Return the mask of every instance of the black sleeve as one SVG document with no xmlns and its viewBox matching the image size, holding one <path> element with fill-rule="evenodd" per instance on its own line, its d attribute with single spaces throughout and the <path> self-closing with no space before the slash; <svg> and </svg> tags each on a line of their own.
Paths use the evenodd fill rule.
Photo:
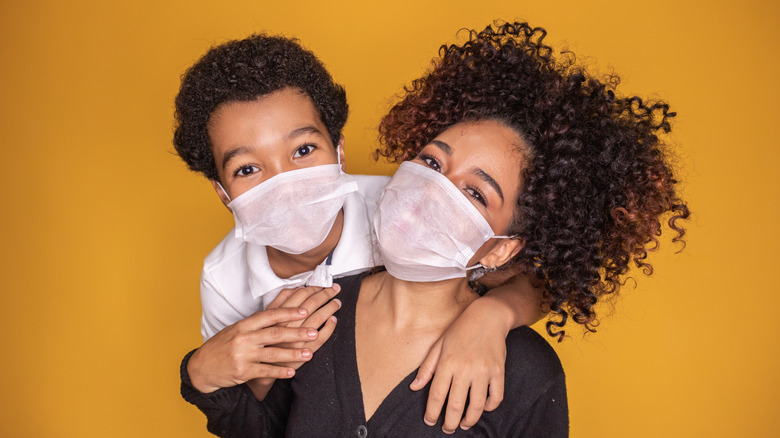
<svg viewBox="0 0 780 438">
<path fill-rule="evenodd" d="M 185 400 L 194 405 L 206 415 L 208 431 L 223 438 L 236 437 L 284 437 L 284 431 L 292 400 L 292 393 L 289 380 L 277 381 L 263 402 L 259 402 L 249 388 L 244 384 L 218 390 L 212 393 L 204 394 L 197 390 L 191 383 L 187 370 L 188 362 L 195 349 L 184 357 L 180 368 L 181 378 L 181 394 Z"/>
<path fill-rule="evenodd" d="M 540 395 L 521 419 L 521 424 L 514 426 L 515 436 L 524 437 L 565 438 L 569 436 L 569 422 L 565 375 L 561 372 L 551 383 L 547 390 Z"/>
</svg>

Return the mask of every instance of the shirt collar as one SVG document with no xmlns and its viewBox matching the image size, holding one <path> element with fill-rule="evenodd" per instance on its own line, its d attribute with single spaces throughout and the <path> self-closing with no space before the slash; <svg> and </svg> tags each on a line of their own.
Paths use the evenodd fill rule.
<svg viewBox="0 0 780 438">
<path fill-rule="evenodd" d="M 331 282 L 333 277 L 348 275 L 369 269 L 380 264 L 381 260 L 374 250 L 372 228 L 365 201 L 360 193 L 356 192 L 347 195 L 343 208 L 344 215 L 343 228 L 340 239 L 333 252 L 331 267 L 320 266 L 315 274 L 311 271 L 305 272 L 286 279 L 279 278 L 270 267 L 266 250 L 266 246 L 246 243 L 246 260 L 249 271 L 249 287 L 254 300 L 271 292 L 277 292 L 288 288 L 304 286 L 309 281 L 316 281 L 319 286 L 323 282 Z"/>
</svg>

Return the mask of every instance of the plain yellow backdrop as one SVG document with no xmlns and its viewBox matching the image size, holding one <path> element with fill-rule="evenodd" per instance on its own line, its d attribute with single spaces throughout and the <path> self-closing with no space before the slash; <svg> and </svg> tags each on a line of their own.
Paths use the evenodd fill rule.
<svg viewBox="0 0 780 438">
<path fill-rule="evenodd" d="M 779 246 L 780 191 L 778 139 L 780 8 L 776 2 L 726 1 L 451 1 L 399 0 L 388 4 L 352 1 L 234 1 L 106 2 L 42 1 L 0 3 L 0 176 L 2 184 L 0 386 L 0 437 L 207 437 L 204 416 L 178 396 L 180 357 L 199 344 L 199 275 L 202 259 L 228 230 L 233 221 L 204 179 L 189 172 L 172 152 L 172 103 L 182 72 L 212 44 L 262 31 L 296 36 L 319 56 L 347 91 L 352 112 L 345 131 L 349 172 L 390 174 L 391 166 L 371 164 L 376 123 L 402 85 L 422 73 L 442 42 L 454 41 L 460 27 L 482 27 L 497 18 L 523 19 L 548 29 L 551 44 L 573 49 L 599 72 L 613 68 L 623 77 L 622 91 L 667 99 L 678 113 L 673 132 L 685 194 L 693 212 L 685 251 L 677 255 L 667 238 L 655 258 L 656 276 L 637 276 L 638 288 L 626 288 L 597 333 L 584 338 L 576 331 L 557 349 L 567 372 L 572 437 L 775 437 L 780 391 L 780 332 L 773 320 L 780 303 L 774 255 Z"/>
</svg>

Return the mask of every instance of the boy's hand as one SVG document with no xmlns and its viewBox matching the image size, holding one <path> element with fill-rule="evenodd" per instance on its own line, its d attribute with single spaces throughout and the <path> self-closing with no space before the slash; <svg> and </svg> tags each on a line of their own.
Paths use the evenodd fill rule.
<svg viewBox="0 0 780 438">
<path fill-rule="evenodd" d="M 310 286 L 301 288 L 284 290 L 268 305 L 267 309 L 282 308 L 301 308 L 306 310 L 310 316 L 304 319 L 284 322 L 277 324 L 286 327 L 301 327 L 319 330 L 319 335 L 316 340 L 301 342 L 291 342 L 276 344 L 280 347 L 291 348 L 306 348 L 315 352 L 327 341 L 335 329 L 336 319 L 333 315 L 341 306 L 341 301 L 333 298 L 340 290 L 340 285 L 334 284 L 331 288 L 326 288 Z M 303 361 L 283 363 L 297 370 L 304 362 Z"/>
<path fill-rule="evenodd" d="M 295 372 L 292 368 L 279 364 L 293 362 L 302 362 L 311 358 L 313 351 L 303 348 L 292 349 L 272 346 L 279 343 L 312 341 L 317 339 L 318 333 L 316 329 L 302 327 L 294 328 L 275 326 L 275 324 L 306 319 L 308 313 L 305 309 L 291 308 L 279 308 L 257 312 L 245 319 L 223 329 L 203 344 L 190 358 L 187 368 L 193 387 L 204 393 L 209 393 L 221 388 L 234 386 L 256 378 L 291 378 Z"/>
<path fill-rule="evenodd" d="M 433 378 L 428 399 L 424 420 L 427 425 L 434 425 L 438 420 L 445 400 L 448 401 L 442 428 L 445 433 L 453 433 L 459 425 L 464 431 L 475 425 L 484 411 L 492 411 L 503 401 L 504 381 L 504 370 L 506 358 L 506 345 L 505 341 L 509 328 L 497 318 L 495 312 L 491 310 L 491 303 L 478 299 L 468 307 L 433 346 L 421 365 L 415 379 L 409 387 L 413 390 L 420 390 Z M 466 410 L 466 403 L 468 396 L 469 404 Z"/>
</svg>

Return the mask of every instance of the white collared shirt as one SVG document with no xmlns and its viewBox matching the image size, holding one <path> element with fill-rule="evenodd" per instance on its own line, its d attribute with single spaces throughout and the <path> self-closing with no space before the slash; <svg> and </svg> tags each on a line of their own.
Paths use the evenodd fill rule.
<svg viewBox="0 0 780 438">
<path fill-rule="evenodd" d="M 343 206 L 344 218 L 342 233 L 329 266 L 324 262 L 313 271 L 299 274 L 288 279 L 280 279 L 270 267 L 265 246 L 248 243 L 240 238 L 235 238 L 235 231 L 231 230 L 223 240 L 209 253 L 204 262 L 201 279 L 202 326 L 201 331 L 204 342 L 223 328 L 247 317 L 257 311 L 265 308 L 283 289 L 302 286 L 308 283 L 317 284 L 330 281 L 334 278 L 355 274 L 381 264 L 381 258 L 373 245 L 372 221 L 379 195 L 390 178 L 383 176 L 352 175 L 360 190 L 348 195 Z"/>
</svg>

